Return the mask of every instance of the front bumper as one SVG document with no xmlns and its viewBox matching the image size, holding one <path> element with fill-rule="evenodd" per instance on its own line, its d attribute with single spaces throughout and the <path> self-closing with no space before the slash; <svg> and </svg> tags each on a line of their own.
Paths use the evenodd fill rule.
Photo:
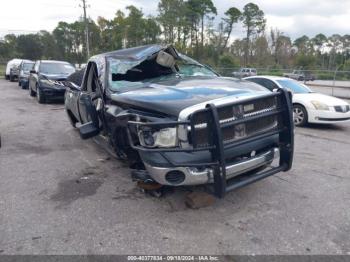
<svg viewBox="0 0 350 262">
<path fill-rule="evenodd" d="M 11 75 L 16 78 L 20 77 L 19 76 L 19 71 L 17 70 L 12 70 L 10 71 L 10 75 Z"/>
<path fill-rule="evenodd" d="M 330 124 L 346 122 L 350 121 L 350 111 L 345 113 L 332 111 L 317 110 L 311 109 L 307 109 L 308 115 L 308 121 L 311 123 Z"/>
<path fill-rule="evenodd" d="M 203 184 L 214 183 L 214 168 L 207 168 L 201 169 L 190 167 L 180 167 L 176 168 L 168 167 L 156 167 L 149 165 L 145 163 L 145 166 L 150 175 L 154 180 L 160 184 L 165 185 L 175 186 L 194 185 L 199 185 Z M 225 166 L 226 174 L 226 181 L 240 175 L 259 168 L 264 167 L 271 164 L 274 159 L 278 159 L 280 151 L 278 148 L 273 148 L 256 156 L 230 164 Z M 166 179 L 166 175 L 175 171 L 179 172 L 184 175 L 184 180 L 179 183 L 169 181 Z"/>
<path fill-rule="evenodd" d="M 52 99 L 64 99 L 64 97 L 66 89 L 64 88 L 54 88 L 56 87 L 51 88 L 43 87 L 45 88 L 41 88 L 41 90 L 45 98 Z"/>
<path fill-rule="evenodd" d="M 20 75 L 19 79 L 20 85 L 21 83 L 22 88 L 28 88 L 29 84 L 29 80 L 28 77 L 21 77 Z"/>
<path fill-rule="evenodd" d="M 282 89 L 278 91 L 261 97 L 232 102 L 218 107 L 209 103 L 205 108 L 194 111 L 186 121 L 152 122 L 128 121 L 127 133 L 131 147 L 137 150 L 150 176 L 159 183 L 165 185 L 186 185 L 213 184 L 214 194 L 220 198 L 230 191 L 257 181 L 282 171 L 287 171 L 291 168 L 293 160 L 294 142 L 293 120 L 291 96 L 286 90 Z M 181 127 L 189 130 L 191 141 L 190 147 L 160 148 L 148 148 L 141 145 L 137 135 L 139 128 L 158 128 Z M 249 123 L 253 123 L 270 116 L 276 116 L 278 120 L 277 126 L 242 138 L 224 143 L 223 129 Z M 218 111 L 224 107 L 251 105 L 259 101 L 275 97 L 277 101 L 277 108 L 259 111 L 258 113 L 241 116 L 227 122 L 220 122 Z M 196 124 L 196 120 L 204 111 L 206 115 L 206 129 L 211 131 L 207 133 L 206 147 L 198 143 Z M 269 165 L 279 157 L 278 165 L 263 171 L 256 170 Z M 161 157 L 156 157 L 157 153 Z"/>
</svg>

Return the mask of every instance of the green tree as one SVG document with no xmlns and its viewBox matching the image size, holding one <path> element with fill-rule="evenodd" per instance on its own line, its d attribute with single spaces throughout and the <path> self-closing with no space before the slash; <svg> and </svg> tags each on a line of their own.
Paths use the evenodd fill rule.
<svg viewBox="0 0 350 262">
<path fill-rule="evenodd" d="M 225 17 L 222 19 L 225 24 L 224 28 L 226 35 L 222 48 L 220 49 L 220 53 L 222 53 L 225 48 L 226 48 L 231 35 L 233 29 L 233 25 L 238 22 L 241 17 L 242 14 L 240 10 L 234 7 L 230 7 L 225 13 Z"/>
<path fill-rule="evenodd" d="M 0 41 L 0 60 L 5 61 L 9 60 L 15 57 L 17 57 L 17 46 L 16 48 L 17 37 L 13 34 L 8 34 L 7 36 L 6 34 L 3 41 Z"/>
<path fill-rule="evenodd" d="M 108 20 L 100 16 L 97 19 L 97 26 L 99 27 L 100 35 L 100 40 L 99 51 L 104 52 L 106 52 L 113 49 L 113 41 L 110 41 L 113 39 L 114 31 L 113 21 Z"/>
<path fill-rule="evenodd" d="M 155 19 L 152 17 L 148 17 L 144 22 L 145 27 L 144 28 L 145 32 L 144 33 L 144 43 L 147 44 L 153 44 L 157 43 L 158 40 L 161 33 L 161 30 Z"/>
<path fill-rule="evenodd" d="M 28 34 L 26 35 L 22 35 L 18 36 L 17 41 L 17 50 L 21 58 L 34 60 L 42 57 L 43 53 L 43 48 L 40 40 L 40 36 L 36 34 Z"/>
<path fill-rule="evenodd" d="M 323 51 L 324 48 L 327 44 L 327 38 L 324 34 L 320 33 L 318 34 L 310 40 L 315 55 L 317 60 L 317 63 L 322 67 L 320 68 L 324 68 L 325 64 L 326 56 Z"/>
<path fill-rule="evenodd" d="M 264 16 L 264 12 L 255 4 L 253 3 L 249 3 L 244 6 L 242 14 L 241 19 L 245 28 L 246 28 L 246 41 L 245 52 L 244 61 L 246 66 L 249 62 L 250 52 L 250 42 L 253 35 L 259 34 L 265 30 L 266 22 L 266 20 Z"/>
<path fill-rule="evenodd" d="M 53 35 L 55 39 L 56 47 L 58 51 L 58 55 L 56 59 L 64 60 L 70 57 L 71 52 L 72 40 L 72 36 L 69 24 L 65 22 L 59 22 L 57 26 L 53 31 Z"/>
<path fill-rule="evenodd" d="M 296 58 L 296 65 L 303 68 L 304 69 L 310 69 L 314 68 L 316 60 L 315 57 L 316 56 L 304 54 L 298 54 L 298 56 Z"/>
<path fill-rule="evenodd" d="M 143 14 L 141 10 L 132 5 L 131 5 L 126 7 L 126 8 L 129 12 L 129 14 L 126 18 L 126 23 L 125 25 L 127 41 L 127 46 L 130 47 L 141 45 L 143 42 L 144 34 L 143 36 L 144 30 L 144 23 Z"/>
<path fill-rule="evenodd" d="M 166 42 L 170 43 L 174 43 L 175 41 L 176 32 L 179 30 L 179 15 L 180 15 L 177 10 L 183 5 L 183 1 L 181 0 L 161 0 L 158 4 L 158 13 L 159 11 L 158 18 L 157 18 L 163 28 L 163 32 L 164 36 Z"/>
<path fill-rule="evenodd" d="M 287 66 L 289 62 L 288 63 L 288 58 L 291 54 L 292 46 L 290 37 L 286 36 L 280 31 L 277 29 L 271 29 L 270 33 L 271 43 L 271 53 L 273 57 L 275 65 L 280 65 Z"/>
<path fill-rule="evenodd" d="M 198 49 L 198 34 L 197 36 L 199 24 L 200 22 L 200 28 L 201 28 L 200 32 L 201 38 L 201 45 L 203 48 L 204 42 L 204 30 L 205 18 L 209 16 L 211 14 L 215 15 L 217 14 L 217 10 L 212 1 L 210 0 L 188 0 L 188 4 L 190 12 L 192 12 L 191 16 L 192 20 L 192 24 L 196 33 L 196 44 Z"/>
<path fill-rule="evenodd" d="M 40 58 L 47 59 L 55 59 L 58 55 L 57 48 L 54 36 L 50 32 L 43 30 L 41 30 L 38 34 L 41 43 L 42 49 L 42 57 Z M 37 60 L 39 58 L 38 56 Z"/>
<path fill-rule="evenodd" d="M 112 48 L 109 50 L 113 50 L 120 49 L 123 47 L 123 42 L 126 41 L 126 21 L 125 14 L 120 10 L 119 9 L 116 13 L 114 18 L 112 22 L 113 28 L 113 34 L 112 39 L 109 40 L 112 42 Z"/>
<path fill-rule="evenodd" d="M 298 49 L 298 53 L 307 54 L 312 50 L 312 45 L 310 45 L 311 43 L 309 37 L 305 35 L 302 35 L 304 36 L 298 38 L 294 40 L 293 45 L 297 47 Z"/>
</svg>

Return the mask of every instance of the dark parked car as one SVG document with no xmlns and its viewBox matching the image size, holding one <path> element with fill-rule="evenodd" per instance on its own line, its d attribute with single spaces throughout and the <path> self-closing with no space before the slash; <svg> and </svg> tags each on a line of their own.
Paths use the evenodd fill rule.
<svg viewBox="0 0 350 262">
<path fill-rule="evenodd" d="M 53 99 L 57 100 L 59 99 L 63 100 L 64 98 L 65 88 L 60 81 L 65 81 L 69 75 L 73 73 L 75 70 L 74 66 L 67 62 L 61 61 L 44 60 L 40 60 L 35 62 L 34 68 L 30 71 L 29 82 L 29 92 L 31 96 L 36 96 L 39 103 L 44 103 L 48 99 Z"/>
<path fill-rule="evenodd" d="M 23 60 L 19 67 L 19 74 L 18 81 L 18 85 L 22 87 L 22 89 L 27 89 L 29 85 L 29 78 L 30 72 L 33 68 L 34 66 L 34 62 L 29 60 Z"/>
<path fill-rule="evenodd" d="M 78 125 L 81 138 L 86 139 L 99 135 L 105 145 L 113 148 L 117 156 L 128 161 L 132 172 L 132 178 L 142 184 L 177 186 L 188 185 L 212 184 L 216 196 L 223 197 L 226 192 L 244 186 L 282 171 L 286 171 L 291 168 L 293 156 L 293 124 L 291 100 L 289 93 L 281 89 L 276 92 L 271 92 L 254 83 L 232 78 L 224 78 L 192 59 L 180 54 L 171 46 L 166 47 L 152 45 L 116 51 L 91 57 L 87 65 L 81 87 L 71 82 L 66 82 L 65 108 L 72 125 Z"/>
</svg>

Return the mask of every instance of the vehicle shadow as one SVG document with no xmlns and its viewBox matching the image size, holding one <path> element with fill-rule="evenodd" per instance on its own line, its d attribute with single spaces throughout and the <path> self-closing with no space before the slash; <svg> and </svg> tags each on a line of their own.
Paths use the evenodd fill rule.
<svg viewBox="0 0 350 262">
<path fill-rule="evenodd" d="M 64 105 L 64 101 L 58 100 L 47 100 L 46 99 L 45 104 L 52 105 Z"/>
<path fill-rule="evenodd" d="M 338 124 L 312 124 L 310 123 L 306 126 L 302 127 L 298 127 L 298 129 L 307 129 L 316 130 L 314 129 L 321 130 L 325 130 L 342 131 L 346 131 L 348 130 L 348 126 L 346 126 Z"/>
</svg>

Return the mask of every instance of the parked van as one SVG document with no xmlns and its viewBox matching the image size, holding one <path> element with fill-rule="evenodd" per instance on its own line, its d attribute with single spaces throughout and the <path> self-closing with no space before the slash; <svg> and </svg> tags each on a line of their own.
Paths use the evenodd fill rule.
<svg viewBox="0 0 350 262">
<path fill-rule="evenodd" d="M 6 80 L 10 80 L 12 82 L 16 79 L 18 79 L 18 69 L 21 63 L 22 63 L 22 59 L 11 59 L 7 64 L 5 74 L 5 78 Z"/>
</svg>

